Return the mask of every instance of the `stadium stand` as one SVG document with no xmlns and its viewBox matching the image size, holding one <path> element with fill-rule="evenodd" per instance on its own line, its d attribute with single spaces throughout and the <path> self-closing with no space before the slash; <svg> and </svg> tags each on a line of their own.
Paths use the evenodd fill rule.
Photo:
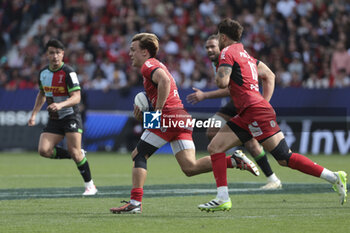
<svg viewBox="0 0 350 233">
<path fill-rule="evenodd" d="M 131 68 L 128 53 L 129 40 L 135 33 L 144 31 L 153 32 L 159 36 L 162 50 L 157 57 L 168 66 L 181 89 L 195 85 L 200 88 L 214 86 L 210 69 L 210 62 L 205 54 L 204 44 L 207 37 L 216 32 L 216 25 L 223 17 L 230 17 L 239 20 L 244 26 L 243 42 L 249 53 L 268 64 L 276 74 L 276 83 L 278 87 L 337 88 L 350 86 L 349 70 L 350 50 L 350 2 L 341 0 L 332 1 L 320 0 L 316 1 L 302 0 L 260 0 L 256 1 L 240 0 L 229 1 L 225 0 L 184 0 L 180 1 L 150 0 L 91 0 L 87 1 L 77 0 L 43 1 L 5 0 L 0 2 L 0 23 L 1 27 L 0 50 L 0 87 L 9 90 L 32 88 L 37 86 L 37 73 L 46 63 L 43 46 L 49 38 L 55 37 L 63 41 L 66 46 L 65 61 L 75 68 L 85 89 L 117 89 L 138 86 L 142 84 L 137 72 Z M 47 24 L 40 26 L 34 36 L 28 36 L 25 45 L 19 44 L 19 40 L 24 37 L 35 20 L 40 20 L 40 16 L 56 4 L 57 8 L 50 13 L 50 19 Z M 16 53 L 9 55 L 9 49 L 17 47 Z"/>
</svg>

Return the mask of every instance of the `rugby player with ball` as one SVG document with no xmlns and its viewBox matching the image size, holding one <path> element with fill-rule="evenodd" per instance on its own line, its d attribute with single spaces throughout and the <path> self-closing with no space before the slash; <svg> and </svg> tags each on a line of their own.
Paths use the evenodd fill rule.
<svg viewBox="0 0 350 233">
<path fill-rule="evenodd" d="M 195 146 L 192 139 L 192 128 L 177 127 L 162 129 L 146 129 L 143 133 L 136 147 L 132 152 L 133 167 L 132 170 L 132 189 L 129 201 L 123 201 L 124 205 L 109 209 L 113 213 L 142 213 L 142 207 L 143 188 L 147 174 L 147 161 L 154 152 L 168 142 L 170 143 L 173 153 L 183 172 L 188 176 L 192 176 L 203 173 L 212 171 L 212 166 L 210 157 L 206 156 L 196 160 L 195 153 Z M 141 33 L 135 35 L 132 40 L 129 53 L 133 66 L 141 69 L 145 92 L 156 114 L 182 116 L 171 120 L 178 121 L 191 117 L 186 111 L 178 94 L 176 83 L 166 67 L 159 61 L 155 58 L 159 49 L 158 39 L 156 35 L 149 33 Z M 226 157 L 227 167 L 235 167 L 249 171 L 255 175 L 259 174 L 255 164 L 242 154 Z M 143 112 L 141 110 L 146 104 L 146 98 L 138 96 L 135 101 L 134 110 L 134 114 L 135 118 L 141 121 Z"/>
</svg>

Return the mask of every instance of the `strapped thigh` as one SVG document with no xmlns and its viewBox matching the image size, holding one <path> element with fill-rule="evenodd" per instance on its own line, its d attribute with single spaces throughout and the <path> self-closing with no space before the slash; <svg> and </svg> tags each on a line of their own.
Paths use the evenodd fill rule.
<svg viewBox="0 0 350 233">
<path fill-rule="evenodd" d="M 286 160 L 288 164 L 288 162 L 290 157 L 291 157 L 292 153 L 290 152 L 289 151 L 289 147 L 286 142 L 284 138 L 283 138 L 275 148 L 271 151 L 270 152 L 274 157 L 277 160 Z"/>
<path fill-rule="evenodd" d="M 137 149 L 138 153 L 137 154 L 133 159 L 134 163 L 135 161 L 134 167 L 137 168 L 142 168 L 147 169 L 147 161 L 146 156 L 150 157 L 158 148 L 142 140 L 140 140 L 137 145 Z"/>
<path fill-rule="evenodd" d="M 136 147 L 138 152 L 136 156 L 133 159 L 134 163 L 135 161 L 134 167 L 137 168 L 142 168 L 147 169 L 147 160 L 145 156 L 147 155 L 149 157 L 159 148 L 163 146 L 163 145 L 167 143 L 168 142 L 148 130 L 145 130 L 142 135 Z"/>
</svg>

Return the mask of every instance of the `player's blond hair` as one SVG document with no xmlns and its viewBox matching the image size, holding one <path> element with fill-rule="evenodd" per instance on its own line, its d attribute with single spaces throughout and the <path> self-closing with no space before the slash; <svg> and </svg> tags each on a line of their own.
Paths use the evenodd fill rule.
<svg viewBox="0 0 350 233">
<path fill-rule="evenodd" d="M 158 52 L 159 48 L 159 40 L 157 36 L 155 34 L 151 33 L 141 33 L 134 35 L 134 37 L 132 38 L 132 42 L 137 41 L 139 41 L 139 45 L 141 49 L 147 49 L 149 53 L 152 58 L 156 56 Z"/>
</svg>

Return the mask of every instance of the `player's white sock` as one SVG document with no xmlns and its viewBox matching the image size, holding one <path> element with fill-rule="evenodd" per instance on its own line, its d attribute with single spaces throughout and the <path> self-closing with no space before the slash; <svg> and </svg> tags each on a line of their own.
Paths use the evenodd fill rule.
<svg viewBox="0 0 350 233">
<path fill-rule="evenodd" d="M 324 179 L 333 184 L 337 181 L 337 177 L 334 173 L 334 172 L 331 171 L 325 168 L 324 168 L 320 176 L 320 178 Z"/>
<path fill-rule="evenodd" d="M 91 178 L 91 181 L 83 183 L 85 184 L 85 188 L 87 188 L 93 186 L 94 184 L 93 180 Z"/>
<path fill-rule="evenodd" d="M 217 196 L 216 198 L 224 201 L 229 200 L 228 187 L 226 186 L 221 186 L 217 188 Z"/>
<path fill-rule="evenodd" d="M 273 174 L 268 177 L 267 176 L 267 181 L 270 182 L 275 182 L 279 181 L 279 180 L 275 174 L 274 172 Z"/>
</svg>

